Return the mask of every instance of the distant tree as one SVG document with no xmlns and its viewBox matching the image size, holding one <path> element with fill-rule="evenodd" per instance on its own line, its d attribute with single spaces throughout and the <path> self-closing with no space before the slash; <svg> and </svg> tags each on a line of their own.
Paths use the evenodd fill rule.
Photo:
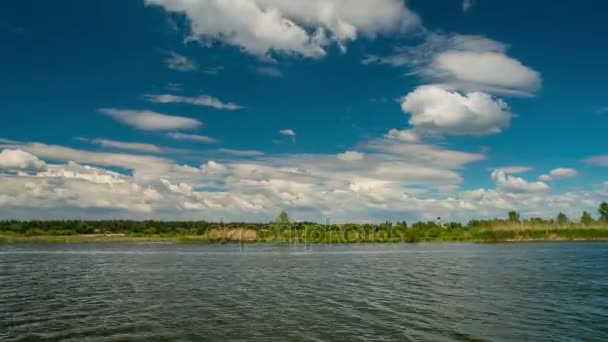
<svg viewBox="0 0 608 342">
<path fill-rule="evenodd" d="M 569 222 L 569 219 L 566 214 L 565 214 L 561 212 L 557 215 L 557 217 L 556 219 L 558 224 L 565 224 Z"/>
<path fill-rule="evenodd" d="M 281 225 L 287 225 L 291 224 L 291 220 L 289 216 L 285 210 L 282 210 L 275 220 L 274 224 L 275 223 Z"/>
<path fill-rule="evenodd" d="M 582 214 L 580 221 L 583 225 L 589 225 L 593 223 L 594 221 L 594 220 L 590 214 L 586 211 L 585 210 Z"/>
<path fill-rule="evenodd" d="M 598 213 L 600 217 L 599 219 L 600 221 L 608 223 L 608 203 L 604 202 L 602 202 L 599 207 L 598 209 Z"/>
<path fill-rule="evenodd" d="M 520 219 L 520 214 L 515 211 L 511 211 L 508 213 L 508 217 L 509 221 L 514 222 L 518 222 Z"/>
</svg>

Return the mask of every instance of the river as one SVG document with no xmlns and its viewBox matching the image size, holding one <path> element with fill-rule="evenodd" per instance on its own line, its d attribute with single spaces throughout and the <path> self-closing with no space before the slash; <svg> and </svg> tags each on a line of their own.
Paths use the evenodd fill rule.
<svg viewBox="0 0 608 342">
<path fill-rule="evenodd" d="M 292 246 L 269 245 L 84 244 L 42 244 L 0 245 L 0 341 L 359 341 L 573 341 L 608 340 L 608 243 L 441 244 L 372 244 Z"/>
</svg>

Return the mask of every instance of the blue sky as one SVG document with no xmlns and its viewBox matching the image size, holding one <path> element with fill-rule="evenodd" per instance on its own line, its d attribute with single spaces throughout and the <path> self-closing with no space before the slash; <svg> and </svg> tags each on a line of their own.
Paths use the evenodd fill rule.
<svg viewBox="0 0 608 342">
<path fill-rule="evenodd" d="M 307 2 L 270 0 L 187 1 L 183 0 L 66 1 L 5 1 L 0 7 L 0 116 L 0 218 L 129 218 L 267 220 L 283 208 L 299 219 L 322 221 L 326 215 L 341 221 L 419 220 L 439 215 L 454 220 L 499 216 L 514 208 L 526 216 L 553 216 L 561 210 L 577 218 L 582 210 L 593 211 L 608 194 L 608 155 L 604 138 L 608 109 L 604 80 L 608 77 L 608 50 L 600 38 L 608 32 L 600 1 L 579 1 L 575 5 L 550 1 L 486 1 L 316 0 Z"/>
</svg>

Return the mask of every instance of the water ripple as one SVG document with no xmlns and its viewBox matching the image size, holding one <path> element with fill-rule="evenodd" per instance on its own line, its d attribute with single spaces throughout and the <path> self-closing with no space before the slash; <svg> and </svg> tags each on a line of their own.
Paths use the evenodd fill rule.
<svg viewBox="0 0 608 342">
<path fill-rule="evenodd" d="M 237 245 L 194 246 L 101 244 L 0 246 L 0 341 L 385 341 L 499 341 L 608 340 L 608 244 L 556 244 L 484 245 L 460 244 L 408 245 L 312 245 L 312 251 L 278 245 L 247 245 L 243 250 Z"/>
</svg>

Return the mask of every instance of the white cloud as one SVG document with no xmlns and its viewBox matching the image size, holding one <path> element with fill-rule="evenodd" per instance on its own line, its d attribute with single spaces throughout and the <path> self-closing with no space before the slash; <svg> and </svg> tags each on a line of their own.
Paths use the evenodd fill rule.
<svg viewBox="0 0 608 342">
<path fill-rule="evenodd" d="M 206 162 L 208 163 L 202 165 L 201 168 L 202 169 L 204 173 L 211 174 L 222 174 L 226 172 L 228 170 L 226 166 L 217 162 L 213 161 Z"/>
<path fill-rule="evenodd" d="M 195 142 L 211 144 L 219 143 L 219 140 L 216 139 L 208 136 L 193 134 L 189 134 L 173 132 L 174 133 L 168 133 L 167 136 L 176 140 L 194 141 Z"/>
<path fill-rule="evenodd" d="M 402 110 L 410 115 L 409 123 L 416 133 L 431 134 L 472 135 L 485 135 L 498 133 L 510 124 L 512 115 L 507 104 L 501 100 L 484 93 L 476 92 L 465 94 L 449 91 L 437 86 L 421 86 L 403 98 L 401 104 Z"/>
<path fill-rule="evenodd" d="M 167 65 L 169 69 L 175 70 L 183 72 L 192 71 L 198 71 L 199 67 L 197 62 L 185 56 L 178 54 L 174 52 L 169 52 L 169 56 L 166 60 Z"/>
<path fill-rule="evenodd" d="M 185 117 L 169 115 L 146 110 L 124 110 L 108 108 L 98 110 L 102 113 L 111 117 L 120 122 L 140 130 L 153 131 L 188 129 L 193 129 L 203 125 L 199 120 Z"/>
<path fill-rule="evenodd" d="M 346 161 L 359 161 L 364 159 L 364 154 L 359 152 L 353 151 L 346 151 L 346 152 L 338 154 L 337 157 L 339 160 Z"/>
<path fill-rule="evenodd" d="M 36 176 L 39 177 L 71 179 L 77 179 L 86 180 L 93 183 L 106 184 L 119 184 L 128 182 L 128 177 L 121 174 L 103 169 L 79 164 L 71 161 L 64 165 L 55 165 L 49 166 L 47 170 L 43 172 L 39 172 Z"/>
<path fill-rule="evenodd" d="M 435 56 L 434 60 L 425 72 L 432 77 L 457 88 L 502 92 L 522 93 L 533 93 L 540 87 L 541 81 L 539 73 L 525 66 L 520 62 L 501 53 L 495 52 L 446 51 Z"/>
<path fill-rule="evenodd" d="M 593 165 L 604 166 L 608 166 L 608 155 L 596 155 L 598 156 L 593 156 L 586 159 L 585 158 L 585 162 L 586 162 Z"/>
<path fill-rule="evenodd" d="M 49 160 L 67 162 L 47 166 L 45 170 L 0 174 L 0 217 L 80 217 L 86 208 L 87 218 L 176 219 L 241 220 L 246 221 L 268 220 L 285 207 L 293 217 L 315 221 L 330 215 L 335 222 L 353 221 L 424 220 L 439 216 L 449 220 L 466 220 L 471 218 L 504 217 L 508 210 L 518 210 L 526 217 L 535 216 L 553 217 L 560 210 L 575 218 L 583 210 L 592 211 L 606 195 L 606 188 L 588 191 L 579 190 L 555 195 L 548 193 L 549 186 L 541 182 L 529 182 L 500 170 L 491 173 L 497 189 L 459 190 L 463 178 L 457 170 L 485 157 L 481 154 L 450 150 L 437 146 L 381 137 L 358 146 L 365 158 L 358 158 L 356 154 L 345 152 L 349 163 L 337 162 L 337 154 L 311 154 L 251 155 L 246 159 L 224 155 L 220 161 L 202 161 L 200 167 L 179 165 L 169 159 L 131 154 L 93 152 L 37 143 L 13 144 L 11 149 L 19 149 Z M 134 170 L 132 174 L 125 174 L 82 163 Z"/>
<path fill-rule="evenodd" d="M 440 54 L 447 51 L 465 51 L 482 53 L 487 52 L 498 52 L 505 53 L 508 48 L 506 44 L 479 35 L 449 34 L 428 33 L 421 44 L 416 46 L 405 46 L 396 48 L 396 53 L 392 55 L 382 57 L 380 56 L 370 55 L 361 62 L 364 64 L 372 64 L 376 63 L 383 64 L 387 64 L 395 67 L 402 66 L 406 66 L 414 68 L 415 72 L 419 72 L 431 63 L 436 55 Z"/>
<path fill-rule="evenodd" d="M 386 135 L 387 138 L 389 138 L 401 140 L 407 142 L 419 142 L 420 138 L 416 133 L 415 131 L 410 129 L 404 130 L 391 129 Z"/>
<path fill-rule="evenodd" d="M 283 129 L 278 132 L 282 135 L 283 135 L 291 137 L 295 137 L 296 135 L 296 133 L 291 129 Z"/>
<path fill-rule="evenodd" d="M 204 42 L 217 41 L 242 48 L 246 52 L 260 57 L 269 58 L 272 53 L 298 54 L 307 57 L 318 58 L 325 55 L 327 47 L 334 43 L 344 50 L 347 43 L 354 40 L 361 34 L 371 37 L 384 33 L 403 31 L 420 25 L 418 17 L 406 8 L 402 0 L 359 0 L 355 2 L 348 0 L 320 0 L 298 1 L 270 0 L 202 0 L 198 1 L 182 0 L 146 0 L 146 4 L 160 6 L 167 11 L 183 14 L 189 19 L 192 39 L 197 39 Z"/>
<path fill-rule="evenodd" d="M 127 142 L 96 138 L 92 139 L 78 137 L 74 139 L 76 140 L 91 143 L 97 145 L 108 148 L 113 148 L 125 150 L 137 151 L 153 153 L 161 153 L 167 150 L 156 145 L 152 144 L 132 142 Z"/>
<path fill-rule="evenodd" d="M 369 56 L 362 62 L 366 64 L 379 63 L 395 66 L 406 66 L 412 69 L 412 74 L 417 75 L 429 82 L 441 84 L 444 88 L 463 91 L 481 91 L 493 94 L 522 95 L 531 95 L 540 88 L 542 81 L 539 73 L 515 59 L 506 55 L 508 45 L 482 36 L 454 34 L 446 35 L 430 33 L 422 44 L 413 47 L 409 46 L 398 48 L 396 54 L 387 57 Z"/>
<path fill-rule="evenodd" d="M 264 154 L 264 153 L 259 151 L 253 150 L 242 150 L 234 149 L 222 148 L 217 150 L 220 153 L 229 155 L 240 156 L 260 156 Z"/>
<path fill-rule="evenodd" d="M 11 170 L 15 171 L 20 170 L 33 170 L 38 171 L 46 169 L 47 166 L 45 162 L 44 162 L 34 155 L 30 153 L 23 151 L 19 149 L 4 149 L 0 154 L 0 169 Z"/>
<path fill-rule="evenodd" d="M 550 188 L 548 185 L 542 182 L 529 182 L 520 177 L 517 177 L 506 174 L 503 170 L 495 170 L 491 175 L 492 179 L 496 184 L 499 189 L 507 193 L 532 193 L 543 192 L 549 190 Z"/>
<path fill-rule="evenodd" d="M 571 178 L 575 177 L 579 174 L 576 170 L 569 168 L 558 168 L 551 170 L 548 174 L 544 174 L 540 176 L 539 175 L 539 180 L 544 181 L 549 181 L 567 178 Z"/>
<path fill-rule="evenodd" d="M 165 104 L 170 103 L 182 103 L 195 105 L 200 106 L 205 106 L 214 108 L 220 110 L 236 110 L 244 108 L 237 104 L 230 102 L 224 102 L 217 98 L 207 95 L 203 95 L 196 97 L 192 97 L 180 96 L 168 94 L 155 94 L 153 95 L 146 95 L 145 98 L 150 101 L 156 103 L 161 103 Z"/>
</svg>

